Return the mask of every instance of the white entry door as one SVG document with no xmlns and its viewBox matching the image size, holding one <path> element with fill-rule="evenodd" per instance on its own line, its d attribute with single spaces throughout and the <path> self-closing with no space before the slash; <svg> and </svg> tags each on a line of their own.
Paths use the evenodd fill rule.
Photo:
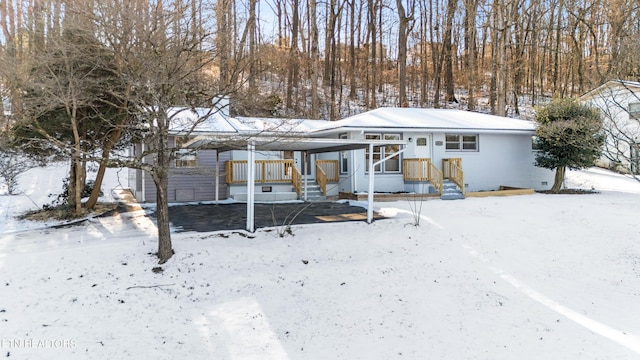
<svg viewBox="0 0 640 360">
<path fill-rule="evenodd" d="M 413 138 L 414 154 L 415 158 L 431 158 L 431 134 L 418 134 Z"/>
</svg>

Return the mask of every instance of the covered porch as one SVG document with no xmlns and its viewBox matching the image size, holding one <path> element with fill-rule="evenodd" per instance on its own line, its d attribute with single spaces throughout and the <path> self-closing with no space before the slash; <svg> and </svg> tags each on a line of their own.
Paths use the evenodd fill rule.
<svg viewBox="0 0 640 360">
<path fill-rule="evenodd" d="M 445 182 L 449 181 L 455 184 L 464 195 L 465 190 L 464 175 L 461 158 L 450 158 L 442 159 L 442 165 L 439 169 L 430 158 L 414 158 L 412 159 L 403 159 L 402 174 L 403 180 L 408 183 L 431 184 L 436 190 L 437 194 L 442 195 Z M 291 159 L 283 160 L 255 160 L 254 180 L 256 184 L 290 184 L 299 197 L 302 197 L 304 188 L 303 177 Z M 315 181 L 319 186 L 323 194 L 327 196 L 327 185 L 339 183 L 339 160 L 315 160 Z M 230 185 L 239 185 L 247 183 L 249 174 L 248 161 L 244 160 L 231 160 L 226 162 L 226 183 Z"/>
</svg>

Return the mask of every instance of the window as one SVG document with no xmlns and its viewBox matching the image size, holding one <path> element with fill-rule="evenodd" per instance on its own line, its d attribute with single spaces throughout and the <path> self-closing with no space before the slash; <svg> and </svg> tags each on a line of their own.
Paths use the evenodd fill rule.
<svg viewBox="0 0 640 360">
<path fill-rule="evenodd" d="M 416 146 L 427 146 L 427 139 L 424 137 L 420 137 L 416 139 Z"/>
<path fill-rule="evenodd" d="M 399 154 L 389 159 L 384 162 L 384 172 L 400 172 L 400 158 Z M 397 145 L 386 145 L 384 148 L 384 152 L 382 156 L 383 158 L 399 151 L 401 146 Z M 384 137 L 385 140 L 400 140 L 400 134 L 385 134 Z"/>
<path fill-rule="evenodd" d="M 447 151 L 478 151 L 478 135 L 472 135 L 450 134 L 445 134 L 445 147 Z"/>
<path fill-rule="evenodd" d="M 339 168 L 340 174 L 348 174 L 348 160 L 349 152 L 347 151 L 341 151 L 340 154 L 340 160 Z M 339 137 L 341 139 L 347 139 L 349 135 L 345 134 L 340 134 Z"/>
<path fill-rule="evenodd" d="M 387 172 L 396 173 L 401 171 L 400 165 L 401 163 L 399 154 L 375 166 L 374 171 L 377 172 Z M 385 146 L 374 146 L 372 155 L 374 163 L 390 155 L 399 151 L 400 145 L 387 145 Z M 400 140 L 400 134 L 365 134 L 365 139 L 370 140 Z M 369 147 L 365 151 L 366 172 L 369 172 L 369 158 L 372 154 L 369 154 Z"/>
<path fill-rule="evenodd" d="M 175 138 L 175 145 L 176 149 L 175 154 L 176 154 L 175 167 L 178 168 L 190 168 L 197 167 L 197 152 L 193 150 L 187 149 L 182 147 L 186 139 L 179 137 Z"/>
<path fill-rule="evenodd" d="M 640 120 L 640 102 L 630 102 L 628 105 L 629 118 L 632 119 Z"/>
<path fill-rule="evenodd" d="M 537 151 L 543 150 L 541 148 L 540 140 L 539 137 L 535 136 L 532 136 L 532 150 Z"/>
</svg>

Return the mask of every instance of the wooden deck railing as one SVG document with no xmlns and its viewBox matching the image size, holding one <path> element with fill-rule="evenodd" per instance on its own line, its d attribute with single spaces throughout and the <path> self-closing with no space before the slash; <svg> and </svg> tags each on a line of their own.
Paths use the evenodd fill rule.
<svg viewBox="0 0 640 360">
<path fill-rule="evenodd" d="M 429 181 L 440 194 L 442 192 L 443 182 L 443 174 L 432 162 L 430 158 L 418 158 L 414 159 L 403 159 L 403 177 L 405 181 L 415 181 L 424 182 Z"/>
<path fill-rule="evenodd" d="M 460 189 L 463 194 L 465 193 L 464 173 L 462 169 L 462 158 L 446 158 L 442 159 L 442 163 L 443 175 L 445 179 L 449 179 L 455 183 Z"/>
<path fill-rule="evenodd" d="M 255 160 L 255 183 L 261 183 L 293 182 L 294 173 L 295 168 L 293 160 Z M 247 182 L 248 164 L 246 160 L 232 160 L 226 162 L 226 182 L 229 184 L 241 184 Z"/>
<path fill-rule="evenodd" d="M 292 184 L 296 193 L 297 193 L 298 197 L 302 196 L 302 177 L 300 173 L 296 167 L 293 165 L 290 169 L 292 177 Z"/>
<path fill-rule="evenodd" d="M 316 182 L 319 186 L 323 195 L 326 195 L 327 181 L 327 175 L 320 165 L 316 163 L 316 172 L 315 176 L 316 178 Z"/>
<path fill-rule="evenodd" d="M 432 162 L 430 165 L 430 171 L 431 177 L 430 182 L 434 187 L 439 194 L 442 194 L 443 186 L 443 176 L 442 171 L 440 171 Z"/>
<path fill-rule="evenodd" d="M 403 177 L 405 181 L 427 181 L 431 180 L 431 159 L 427 158 L 418 158 L 414 159 L 403 159 Z"/>
<path fill-rule="evenodd" d="M 255 183 L 291 183 L 298 195 L 302 194 L 302 176 L 294 164 L 294 160 L 289 159 L 287 160 L 256 160 Z M 326 194 L 326 183 L 339 182 L 338 164 L 338 160 L 316 160 L 316 180 L 321 187 L 324 194 Z M 247 176 L 248 162 L 245 160 L 231 160 L 226 162 L 225 166 L 226 172 L 226 182 L 229 184 L 242 184 L 247 182 Z"/>
<path fill-rule="evenodd" d="M 338 160 L 316 160 L 316 169 L 315 176 L 317 184 L 319 185 L 323 195 L 327 195 L 327 183 L 335 182 L 339 182 L 338 165 Z"/>
</svg>

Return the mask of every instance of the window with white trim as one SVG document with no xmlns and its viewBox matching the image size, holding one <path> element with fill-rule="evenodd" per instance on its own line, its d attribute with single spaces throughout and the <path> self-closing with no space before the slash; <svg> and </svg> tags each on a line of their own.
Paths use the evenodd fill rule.
<svg viewBox="0 0 640 360">
<path fill-rule="evenodd" d="M 445 147 L 446 151 L 454 151 L 477 152 L 478 150 L 478 135 L 460 134 L 445 134 Z"/>
<path fill-rule="evenodd" d="M 176 146 L 175 155 L 176 156 L 175 163 L 175 168 L 190 168 L 197 167 L 197 152 L 194 150 L 183 148 L 182 147 L 186 139 L 179 137 L 175 137 L 175 148 Z"/>
<path fill-rule="evenodd" d="M 401 162 L 400 155 L 398 154 L 384 162 L 375 166 L 374 171 L 381 173 L 397 173 L 401 172 Z M 399 151 L 400 147 L 399 145 L 388 145 L 384 146 L 374 146 L 372 155 L 374 163 L 390 155 Z M 400 134 L 365 134 L 365 140 L 401 140 Z M 366 171 L 369 172 L 369 147 L 365 151 L 365 155 Z"/>
</svg>

